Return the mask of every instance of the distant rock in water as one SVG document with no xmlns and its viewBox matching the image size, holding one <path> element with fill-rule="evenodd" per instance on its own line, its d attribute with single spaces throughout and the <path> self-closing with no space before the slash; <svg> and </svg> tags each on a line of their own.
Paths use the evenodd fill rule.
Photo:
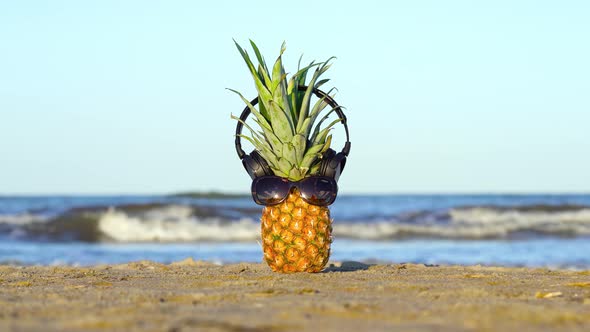
<svg viewBox="0 0 590 332">
<path fill-rule="evenodd" d="M 213 191 L 211 192 L 184 192 L 172 194 L 168 195 L 168 197 L 192 198 L 219 199 L 228 199 L 241 198 L 245 198 L 250 196 L 249 194 L 233 193 L 229 193 L 217 192 Z"/>
</svg>

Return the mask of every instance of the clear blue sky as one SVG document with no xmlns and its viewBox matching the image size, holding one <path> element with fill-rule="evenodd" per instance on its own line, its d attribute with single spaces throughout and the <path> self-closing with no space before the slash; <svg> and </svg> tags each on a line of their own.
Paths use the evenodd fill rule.
<svg viewBox="0 0 590 332">
<path fill-rule="evenodd" d="M 249 37 L 256 41 L 267 59 L 274 60 L 283 40 L 287 41 L 286 70 L 292 72 L 301 53 L 308 60 L 338 56 L 327 76 L 339 90 L 336 101 L 347 107 L 352 137 L 352 152 L 340 183 L 341 193 L 418 192 L 546 192 L 590 191 L 590 4 L 586 1 L 217 1 L 204 3 L 195 1 L 25 1 L 0 2 L 0 193 L 155 193 L 193 190 L 249 191 L 250 180 L 234 152 L 231 113 L 239 113 L 244 104 L 226 88 L 235 88 L 253 97 L 254 89 L 248 73 L 232 42 L 233 37 L 245 46 Z M 342 144 L 341 128 L 336 127 L 336 148 Z"/>
</svg>

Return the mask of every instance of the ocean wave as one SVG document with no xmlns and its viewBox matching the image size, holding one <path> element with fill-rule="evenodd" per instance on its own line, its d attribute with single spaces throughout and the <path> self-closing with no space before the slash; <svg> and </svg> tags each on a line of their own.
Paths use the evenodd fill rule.
<svg viewBox="0 0 590 332">
<path fill-rule="evenodd" d="M 74 209 L 50 219 L 30 214 L 0 216 L 0 232 L 13 237 L 43 239 L 58 241 L 72 240 L 92 242 L 108 241 L 115 242 L 188 242 L 211 241 L 258 241 L 260 237 L 259 212 L 254 216 L 249 209 L 246 214 L 231 214 L 217 208 L 176 204 L 151 204 L 106 208 Z M 408 211 L 390 216 L 352 220 L 336 220 L 333 225 L 335 237 L 355 239 L 378 240 L 419 237 L 461 239 L 477 239 L 510 238 L 542 235 L 551 236 L 590 236 L 590 206 L 540 206 L 532 205 L 513 207 L 469 206 L 438 210 L 426 210 Z"/>
<path fill-rule="evenodd" d="M 198 218 L 191 215 L 191 210 L 185 207 L 171 207 L 165 210 L 152 211 L 142 217 L 136 216 L 131 216 L 124 212 L 112 209 L 101 216 L 98 222 L 98 228 L 104 235 L 113 240 L 121 242 L 133 242 L 156 241 L 162 242 L 193 241 L 207 240 L 212 241 L 244 241 L 258 238 L 260 226 L 251 219 L 243 219 L 236 221 L 230 221 L 215 217 L 205 218 Z"/>
<path fill-rule="evenodd" d="M 47 217 L 40 215 L 28 213 L 11 214 L 13 215 L 9 214 L 0 215 L 0 224 L 7 225 L 12 225 L 19 226 L 26 225 L 39 222 L 45 222 L 47 219 Z"/>
<path fill-rule="evenodd" d="M 565 206 L 548 209 L 544 206 L 538 207 L 530 207 L 506 208 L 475 207 L 473 208 L 451 209 L 449 213 L 451 222 L 450 228 L 459 229 L 470 229 L 482 232 L 488 232 L 497 237 L 504 237 L 512 233 L 525 231 L 529 231 L 548 234 L 565 235 L 590 235 L 590 208 L 582 207 L 571 207 Z"/>
<path fill-rule="evenodd" d="M 590 235 L 590 208 L 573 207 L 568 209 L 555 209 L 525 207 L 507 208 L 481 207 L 464 207 L 451 209 L 445 212 L 423 211 L 402 214 L 378 221 L 347 221 L 334 223 L 334 237 L 376 240 L 409 237 L 431 237 L 465 239 L 506 238 L 527 233 L 537 233 L 566 236 L 575 235 Z M 117 241 L 162 241 L 166 242 L 207 240 L 214 241 L 238 241 L 255 240 L 259 238 L 260 227 L 258 221 L 248 218 L 229 220 L 217 217 L 199 218 L 192 216 L 190 207 L 172 206 L 165 209 L 157 209 L 141 216 L 131 216 L 126 213 L 112 209 L 102 215 L 99 221 L 99 230 L 105 235 Z"/>
</svg>

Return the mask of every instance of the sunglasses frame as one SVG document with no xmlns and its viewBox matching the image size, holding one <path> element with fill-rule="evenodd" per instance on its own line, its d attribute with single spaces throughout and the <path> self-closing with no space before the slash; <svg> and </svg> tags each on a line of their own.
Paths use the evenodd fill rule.
<svg viewBox="0 0 590 332">
<path fill-rule="evenodd" d="M 297 188 L 299 191 L 302 199 L 309 204 L 319 206 L 328 206 L 332 204 L 335 200 L 337 196 L 338 191 L 338 187 L 337 183 L 333 178 L 325 176 L 310 176 L 298 181 L 291 181 L 285 178 L 273 175 L 268 175 L 255 178 L 252 182 L 251 189 L 252 197 L 256 204 L 261 205 L 268 206 L 272 206 L 277 205 L 283 203 L 287 199 L 293 188 Z M 257 192 L 255 189 L 256 184 L 260 181 L 268 178 L 273 178 L 289 184 L 289 189 L 284 197 L 275 203 L 270 204 L 260 201 L 257 196 Z M 308 181 L 313 178 L 328 180 L 332 184 L 335 189 L 331 194 L 329 200 L 324 204 L 318 204 L 309 200 L 304 194 L 298 185 L 303 181 Z"/>
</svg>

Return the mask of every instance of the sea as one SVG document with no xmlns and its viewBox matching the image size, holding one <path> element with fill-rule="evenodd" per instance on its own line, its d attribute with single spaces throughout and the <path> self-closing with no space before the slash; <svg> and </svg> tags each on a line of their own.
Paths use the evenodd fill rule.
<svg viewBox="0 0 590 332">
<path fill-rule="evenodd" d="M 371 263 L 410 263 L 452 265 L 480 265 L 575 269 L 590 269 L 590 194 L 478 194 L 474 195 L 442 194 L 423 194 L 411 195 L 398 194 L 394 195 L 341 195 L 330 208 L 333 220 L 332 261 L 357 261 Z M 260 225 L 261 207 L 254 204 L 249 196 L 210 194 L 186 194 L 182 195 L 68 196 L 0 196 L 0 264 L 23 265 L 61 265 L 84 266 L 146 260 L 168 263 L 190 257 L 220 264 L 240 262 L 261 262 Z"/>
</svg>

